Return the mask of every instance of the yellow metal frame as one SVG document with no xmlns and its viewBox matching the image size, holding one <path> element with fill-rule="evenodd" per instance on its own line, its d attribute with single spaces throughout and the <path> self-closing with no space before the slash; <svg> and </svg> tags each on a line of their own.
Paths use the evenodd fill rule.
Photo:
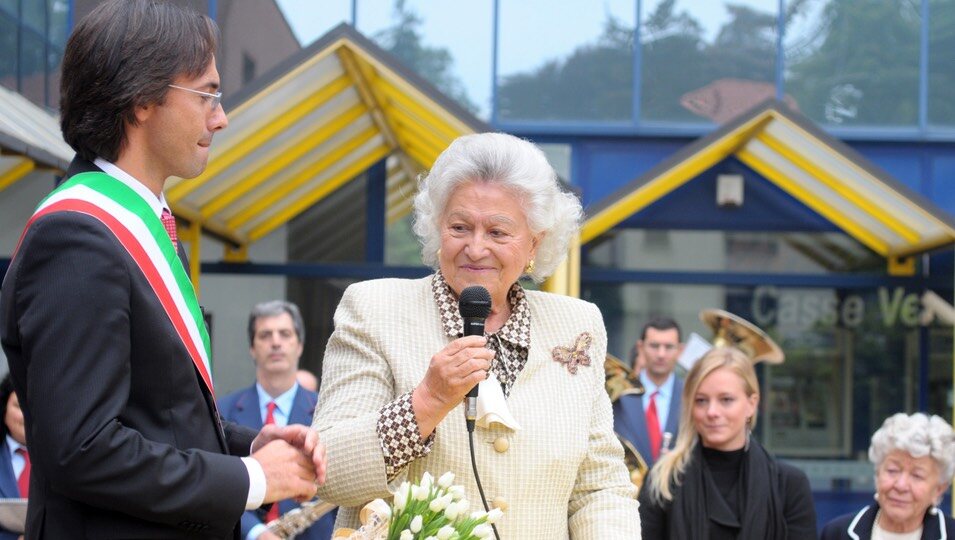
<svg viewBox="0 0 955 540">
<path fill-rule="evenodd" d="M 249 231 L 250 241 L 255 241 L 263 237 L 290 220 L 341 186 L 366 170 L 379 160 L 387 156 L 392 150 L 384 144 L 369 153 L 364 154 L 360 158 L 343 169 L 304 196 L 294 201 L 278 212 Z"/>
<path fill-rule="evenodd" d="M 841 228 L 874 251 L 884 257 L 888 256 L 890 251 L 888 243 L 846 216 L 836 208 L 815 195 L 809 190 L 751 152 L 745 149 L 741 149 L 736 152 L 736 156 L 744 163 L 817 212 L 827 219 Z"/>
<path fill-rule="evenodd" d="M 25 158 L 24 160 L 0 174 L 0 191 L 2 191 L 32 172 L 36 169 L 36 164 L 32 159 Z"/>
<path fill-rule="evenodd" d="M 723 136 L 676 165 L 660 174 L 600 212 L 586 220 L 581 230 L 581 241 L 584 245 L 609 230 L 630 216 L 653 203 L 733 153 L 750 139 L 753 133 L 764 126 L 772 117 L 767 113 L 754 118 L 739 128 Z"/>
<path fill-rule="evenodd" d="M 214 157 L 209 163 L 204 173 L 194 179 L 177 182 L 166 190 L 166 198 L 171 203 L 177 203 L 190 193 L 202 186 L 280 133 L 284 132 L 309 113 L 324 104 L 338 94 L 351 86 L 351 81 L 347 75 L 343 74 L 293 106 L 272 121 L 260 126 L 238 138 L 239 142 Z"/>
<path fill-rule="evenodd" d="M 580 253 L 581 244 L 579 235 L 572 240 L 570 248 L 567 255 L 551 276 L 541 284 L 541 289 L 547 292 L 569 296 L 576 298 L 580 298 L 580 268 L 581 264 Z"/>
<path fill-rule="evenodd" d="M 343 129 L 361 117 L 367 110 L 364 104 L 358 103 L 344 111 L 329 122 L 320 125 L 314 130 L 303 137 L 295 144 L 289 148 L 279 148 L 271 155 L 262 160 L 264 164 L 246 176 L 233 183 L 221 182 L 221 193 L 201 208 L 202 217 L 209 217 L 222 211 L 239 199 L 264 183 L 319 146 L 330 140 Z"/>
<path fill-rule="evenodd" d="M 257 216 L 278 204 L 285 198 L 319 175 L 327 168 L 340 161 L 379 134 L 378 129 L 373 125 L 364 130 L 320 157 L 314 162 L 289 178 L 274 190 L 270 190 L 261 197 L 249 204 L 226 221 L 228 228 L 240 229 Z M 254 239 L 250 235 L 250 240 Z"/>
<path fill-rule="evenodd" d="M 834 191 L 863 210 L 868 215 L 878 221 L 910 243 L 918 243 L 921 239 L 919 233 L 851 188 L 844 182 L 836 178 L 831 174 L 808 160 L 785 145 L 770 134 L 764 132 L 757 134 L 755 138 Z"/>
</svg>

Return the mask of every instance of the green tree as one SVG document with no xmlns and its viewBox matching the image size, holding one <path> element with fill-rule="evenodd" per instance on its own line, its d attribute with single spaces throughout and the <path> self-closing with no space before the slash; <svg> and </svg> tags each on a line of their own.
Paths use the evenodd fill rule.
<svg viewBox="0 0 955 540">
<path fill-rule="evenodd" d="M 627 120 L 631 117 L 632 57 L 633 30 L 625 27 L 613 17 L 608 17 L 602 34 L 596 43 L 581 45 L 564 60 L 551 60 L 530 72 L 505 77 L 498 93 L 498 113 L 501 118 L 540 119 Z"/>
<path fill-rule="evenodd" d="M 830 0 L 821 11 L 818 24 L 813 30 L 813 41 L 789 59 L 789 74 L 786 90 L 797 99 L 801 110 L 814 119 L 825 123 L 849 125 L 912 125 L 917 121 L 920 18 L 918 0 L 887 2 L 879 0 Z"/>
<path fill-rule="evenodd" d="M 469 98 L 463 85 L 452 72 L 454 61 L 448 49 L 428 46 L 423 43 L 420 27 L 423 21 L 421 17 L 407 6 L 405 0 L 396 0 L 394 8 L 395 24 L 376 33 L 373 38 L 382 48 L 388 51 L 417 73 L 471 112 L 475 112 L 479 109 Z"/>
</svg>

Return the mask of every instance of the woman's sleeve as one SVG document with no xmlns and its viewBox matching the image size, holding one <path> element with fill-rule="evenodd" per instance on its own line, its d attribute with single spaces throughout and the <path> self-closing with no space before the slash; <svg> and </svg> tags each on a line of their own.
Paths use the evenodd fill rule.
<svg viewBox="0 0 955 540">
<path fill-rule="evenodd" d="M 580 466 L 569 504 L 569 527 L 574 540 L 633 539 L 640 537 L 640 518 L 635 488 L 630 480 L 623 459 L 623 450 L 613 431 L 612 407 L 604 385 L 603 362 L 606 355 L 606 332 L 599 310 L 593 304 L 588 304 L 594 321 L 595 337 L 591 360 L 592 369 L 584 371 L 592 377 L 593 391 L 593 400 L 590 412 L 591 423 L 588 452 Z"/>
<path fill-rule="evenodd" d="M 375 334 L 375 308 L 368 287 L 360 284 L 348 287 L 345 292 L 334 317 L 335 329 L 327 344 L 323 362 L 322 385 L 312 427 L 318 431 L 327 451 L 326 483 L 318 491 L 322 499 L 343 506 L 359 506 L 375 498 L 389 498 L 389 479 L 378 427 L 382 409 L 397 399 L 392 370 Z"/>
<path fill-rule="evenodd" d="M 812 539 L 817 537 L 816 517 L 810 484 L 808 479 L 802 471 L 788 464 L 780 464 L 780 470 L 784 473 L 786 481 L 782 484 L 785 490 L 784 516 L 787 527 L 789 538 L 798 539 Z"/>
</svg>

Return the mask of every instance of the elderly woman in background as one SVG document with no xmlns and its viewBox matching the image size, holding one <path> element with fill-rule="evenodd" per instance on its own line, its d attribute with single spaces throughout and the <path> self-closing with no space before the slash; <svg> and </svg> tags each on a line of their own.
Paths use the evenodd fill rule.
<svg viewBox="0 0 955 540">
<path fill-rule="evenodd" d="M 880 539 L 921 540 L 955 539 L 955 521 L 937 508 L 955 473 L 955 435 L 951 426 L 939 417 L 917 413 L 910 415 L 899 413 L 888 418 L 872 437 L 868 457 L 875 467 L 875 503 L 867 506 L 858 512 L 836 518 L 824 527 L 821 538 L 825 540 L 850 539 L 860 540 Z"/>
<path fill-rule="evenodd" d="M 752 363 L 740 350 L 732 348 L 714 348 L 691 368 L 684 383 L 680 429 L 674 448 L 661 458 L 651 471 L 640 493 L 640 509 L 644 540 L 681 539 L 800 540 L 816 537 L 816 521 L 809 482 L 804 473 L 789 465 L 777 461 L 750 435 L 756 421 L 759 398 L 758 383 Z"/>
<path fill-rule="evenodd" d="M 478 485 L 473 478 L 462 402 L 470 387 L 481 382 L 474 452 L 480 479 L 489 504 L 507 511 L 497 525 L 503 539 L 583 539 L 638 538 L 639 516 L 634 492 L 613 431 L 611 405 L 603 386 L 606 333 L 599 310 L 586 301 L 524 289 L 518 281 L 523 275 L 539 282 L 553 272 L 566 253 L 583 214 L 578 199 L 563 190 L 541 150 L 527 142 L 505 134 L 478 134 L 458 138 L 440 155 L 415 196 L 415 231 L 423 245 L 423 261 L 435 269 L 434 275 L 418 280 L 384 279 L 353 284 L 345 292 L 335 316 L 335 330 L 326 348 L 319 402 L 314 423 L 327 447 L 329 467 L 321 498 L 342 505 L 338 525 L 355 527 L 360 507 L 374 498 L 387 498 L 403 479 L 452 471 L 465 487 L 472 510 L 481 505 Z M 463 336 L 457 300 L 463 289 L 478 284 L 490 291 L 491 310 L 485 324 L 485 336 Z"/>
</svg>

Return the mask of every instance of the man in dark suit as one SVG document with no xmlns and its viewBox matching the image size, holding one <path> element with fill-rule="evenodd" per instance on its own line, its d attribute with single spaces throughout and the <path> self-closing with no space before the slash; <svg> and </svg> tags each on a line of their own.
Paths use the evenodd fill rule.
<svg viewBox="0 0 955 540">
<path fill-rule="evenodd" d="M 32 464 L 26 538 L 235 538 L 242 512 L 280 499 L 313 497 L 316 483 L 324 481 L 324 449 L 313 431 L 292 426 L 263 428 L 260 433 L 219 419 L 210 374 L 209 338 L 195 294 L 178 253 L 182 254 L 162 191 L 167 177 L 193 178 L 204 170 L 213 135 L 228 124 L 219 99 L 215 54 L 218 30 L 209 18 L 171 4 L 149 0 L 107 0 L 76 25 L 64 52 L 61 89 L 61 125 L 65 140 L 78 152 L 63 184 L 47 197 L 27 224 L 0 291 L 0 337 L 24 415 Z"/>
<path fill-rule="evenodd" d="M 219 399 L 219 408 L 224 419 L 258 430 L 270 423 L 282 426 L 293 424 L 311 425 L 318 394 L 304 388 L 297 382 L 297 372 L 304 345 L 304 326 L 298 306 L 290 302 L 275 300 L 255 305 L 249 315 L 248 330 L 251 356 L 256 367 L 256 383 Z M 299 506 L 294 500 L 282 500 L 267 511 L 247 512 L 243 515 L 241 527 L 243 539 L 251 540 L 271 540 L 276 537 L 265 528 L 267 523 Z M 328 540 L 332 535 L 335 518 L 334 512 L 326 515 L 295 538 L 303 540 Z"/>
<path fill-rule="evenodd" d="M 644 363 L 639 375 L 645 391 L 642 395 L 626 394 L 613 403 L 615 431 L 621 436 L 631 442 L 651 468 L 661 454 L 668 449 L 668 441 L 676 438 L 680 420 L 683 380 L 675 375 L 674 371 L 682 349 L 680 327 L 672 318 L 656 317 L 645 323 L 637 344 L 638 357 L 642 357 Z"/>
<path fill-rule="evenodd" d="M 2 433 L 2 442 L 0 442 L 0 498 L 26 498 L 28 494 L 28 484 L 30 472 L 29 457 L 26 445 L 24 421 L 17 396 L 13 389 L 12 377 L 8 374 L 0 382 L 0 404 L 3 421 L 0 425 L 0 433 Z M 0 527 L 0 540 L 17 540 L 21 536 L 17 533 Z"/>
</svg>

